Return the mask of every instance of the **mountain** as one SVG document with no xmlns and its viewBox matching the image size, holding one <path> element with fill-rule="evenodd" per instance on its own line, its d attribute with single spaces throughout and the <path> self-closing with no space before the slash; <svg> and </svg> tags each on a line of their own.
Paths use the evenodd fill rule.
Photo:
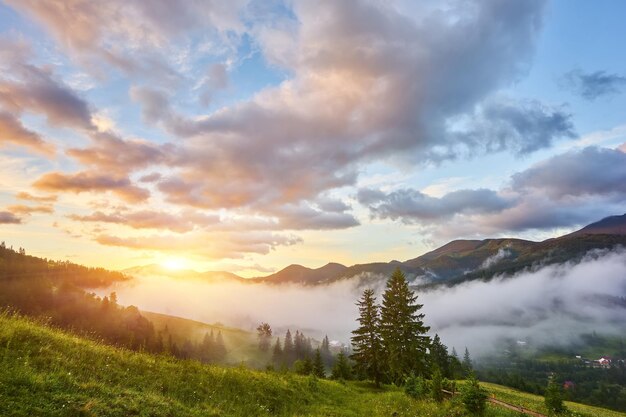
<svg viewBox="0 0 626 417">
<path fill-rule="evenodd" d="M 125 269 L 121 272 L 128 275 L 156 275 L 182 279 L 195 279 L 209 282 L 232 281 L 244 281 L 247 280 L 233 273 L 224 271 L 209 271 L 199 272 L 194 270 L 172 269 L 164 267 L 158 264 L 150 264 L 148 265 L 138 266 Z"/>
<path fill-rule="evenodd" d="M 590 250 L 611 248 L 617 245 L 626 245 L 626 214 L 608 217 L 567 235 L 538 242 L 514 238 L 506 238 L 475 240 L 454 240 L 432 251 L 406 261 L 378 262 L 348 266 L 331 262 L 319 268 L 309 268 L 301 265 L 293 264 L 273 274 L 249 279 L 242 278 L 230 272 L 216 271 L 203 272 L 167 269 L 159 265 L 150 265 L 131 268 L 123 271 L 127 274 L 143 274 L 162 275 L 184 279 L 199 279 L 211 282 L 230 281 L 253 283 L 316 285 L 331 283 L 340 280 L 358 277 L 364 284 L 374 284 L 387 277 L 398 267 L 416 284 L 452 284 L 473 279 L 487 279 L 499 274 L 511 274 L 540 262 L 544 264 L 556 263 L 579 259 Z"/>
<path fill-rule="evenodd" d="M 347 267 L 337 263 L 328 263 L 322 267 L 315 269 L 308 268 L 301 265 L 293 264 L 273 274 L 263 277 L 253 278 L 258 282 L 266 282 L 280 284 L 288 283 L 309 284 L 316 284 L 327 281 L 335 277 L 342 276 Z"/>
<path fill-rule="evenodd" d="M 338 280 L 359 277 L 364 283 L 375 282 L 387 277 L 397 268 L 401 269 L 411 281 L 421 284 L 452 284 L 473 279 L 487 279 L 499 274 L 511 274 L 540 262 L 544 264 L 557 263 L 579 259 L 592 249 L 605 249 L 626 244 L 626 215 L 612 216 L 591 224 L 573 233 L 539 242 L 513 238 L 507 238 L 476 240 L 454 240 L 434 250 L 412 259 L 402 262 L 395 261 L 359 264 L 348 267 L 337 264 L 329 264 L 322 268 L 312 269 L 299 265 L 292 265 L 274 274 L 256 279 L 263 282 L 280 283 L 290 282 L 310 285 L 315 284 L 330 283 Z"/>
<path fill-rule="evenodd" d="M 622 235 L 626 235 L 626 214 L 623 215 L 611 216 L 589 225 L 567 236 L 576 236 L 588 234 L 599 234 Z"/>
</svg>

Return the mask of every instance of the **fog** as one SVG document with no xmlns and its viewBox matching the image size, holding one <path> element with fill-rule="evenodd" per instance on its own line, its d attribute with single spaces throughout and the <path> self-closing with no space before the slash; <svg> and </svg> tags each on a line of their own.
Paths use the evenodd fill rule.
<svg viewBox="0 0 626 417">
<path fill-rule="evenodd" d="M 580 262 L 547 266 L 524 272 L 508 278 L 496 278 L 488 282 L 477 281 L 420 292 L 418 301 L 423 304 L 426 324 L 431 326 L 431 334 L 438 332 L 446 344 L 461 351 L 466 345 L 474 355 L 488 353 L 500 339 L 526 340 L 533 345 L 551 344 L 566 345 L 575 342 L 581 333 L 616 333 L 625 331 L 626 311 L 626 251 L 622 250 L 591 252 Z M 278 285 L 231 282 L 214 283 L 161 276 L 139 276 L 129 282 L 115 285 L 100 293 L 117 292 L 119 304 L 135 305 L 144 310 L 164 313 L 211 323 L 217 322 L 250 330 L 263 321 L 270 323 L 274 329 L 283 331 L 287 328 L 304 330 L 309 336 L 320 337 L 327 333 L 331 339 L 348 342 L 357 314 L 355 303 L 363 289 L 361 282 L 371 282 L 372 277 L 346 280 L 321 286 Z M 380 276 L 376 290 L 379 295 L 384 289 L 385 279 Z"/>
</svg>

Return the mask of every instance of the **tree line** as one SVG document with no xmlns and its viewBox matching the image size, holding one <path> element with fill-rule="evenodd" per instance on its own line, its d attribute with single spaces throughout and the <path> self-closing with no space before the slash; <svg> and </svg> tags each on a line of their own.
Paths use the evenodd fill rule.
<svg viewBox="0 0 626 417">
<path fill-rule="evenodd" d="M 160 332 L 155 331 L 153 323 L 143 316 L 137 307 L 133 306 L 126 307 L 119 305 L 115 293 L 100 297 L 93 293 L 86 292 L 83 287 L 107 286 L 114 282 L 129 279 L 124 274 L 105 270 L 101 268 L 90 268 L 67 262 L 58 262 L 27 255 L 23 248 L 15 250 L 1 242 L 0 247 L 0 310 L 7 310 L 24 315 L 41 318 L 51 325 L 68 330 L 80 335 L 112 345 L 139 351 L 171 355 L 179 358 L 196 359 L 205 362 L 224 362 L 227 352 L 221 333 L 205 335 L 204 341 L 196 342 L 182 338 L 174 339 L 167 328 Z"/>
</svg>

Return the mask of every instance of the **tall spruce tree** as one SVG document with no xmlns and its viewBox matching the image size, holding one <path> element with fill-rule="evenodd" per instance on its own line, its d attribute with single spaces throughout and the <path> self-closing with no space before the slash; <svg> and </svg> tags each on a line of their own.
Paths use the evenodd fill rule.
<svg viewBox="0 0 626 417">
<path fill-rule="evenodd" d="M 327 367 L 331 367 L 333 360 L 332 354 L 330 350 L 330 343 L 327 335 L 325 335 L 321 345 L 321 352 L 324 363 Z"/>
<path fill-rule="evenodd" d="M 394 383 L 402 383 L 406 376 L 411 374 L 424 375 L 426 371 L 426 351 L 429 344 L 429 338 L 425 335 L 429 328 L 423 324 L 424 314 L 419 312 L 423 305 L 416 303 L 417 297 L 409 287 L 403 272 L 398 267 L 388 281 L 383 297 L 380 316 L 380 332 L 387 371 L 389 380 Z"/>
<path fill-rule="evenodd" d="M 381 351 L 381 340 L 379 328 L 379 309 L 377 305 L 373 289 L 366 289 L 357 304 L 360 313 L 358 319 L 359 327 L 352 332 L 353 335 L 351 339 L 353 350 L 351 357 L 354 361 L 357 374 L 366 378 L 373 380 L 378 387 L 384 378 Z"/>
<path fill-rule="evenodd" d="M 471 359 L 469 351 L 467 347 L 465 347 L 465 350 L 462 364 L 463 370 L 464 372 L 466 377 L 469 377 L 473 370 L 472 360 Z"/>
<path fill-rule="evenodd" d="M 316 377 L 321 378 L 325 378 L 326 376 L 325 367 L 323 362 L 321 353 L 319 348 L 317 349 L 316 349 L 313 361 L 313 373 Z"/>
<path fill-rule="evenodd" d="M 288 329 L 285 336 L 283 346 L 283 354 L 284 360 L 289 367 L 295 359 L 295 353 L 293 340 L 292 335 L 289 329 Z"/>
<path fill-rule="evenodd" d="M 444 378 L 452 378 L 450 363 L 450 359 L 448 354 L 447 347 L 442 343 L 438 334 L 435 334 L 430 347 L 430 362 L 434 369 L 438 368 Z"/>
<path fill-rule="evenodd" d="M 337 360 L 336 360 L 331 373 L 331 378 L 336 380 L 339 379 L 348 380 L 352 379 L 352 372 L 350 364 L 343 350 L 341 350 L 337 356 Z"/>
<path fill-rule="evenodd" d="M 276 341 L 273 348 L 273 353 L 272 358 L 274 363 L 277 364 L 281 362 L 283 358 L 283 351 L 281 347 L 280 338 L 277 337 Z"/>
</svg>

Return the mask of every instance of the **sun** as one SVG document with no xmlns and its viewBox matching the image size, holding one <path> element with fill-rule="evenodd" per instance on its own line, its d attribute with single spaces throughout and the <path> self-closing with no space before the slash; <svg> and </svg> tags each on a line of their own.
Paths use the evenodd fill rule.
<svg viewBox="0 0 626 417">
<path fill-rule="evenodd" d="M 186 268 L 188 264 L 187 260 L 183 258 L 166 258 L 160 262 L 161 266 L 162 266 L 167 269 L 172 270 L 181 270 Z"/>
</svg>

